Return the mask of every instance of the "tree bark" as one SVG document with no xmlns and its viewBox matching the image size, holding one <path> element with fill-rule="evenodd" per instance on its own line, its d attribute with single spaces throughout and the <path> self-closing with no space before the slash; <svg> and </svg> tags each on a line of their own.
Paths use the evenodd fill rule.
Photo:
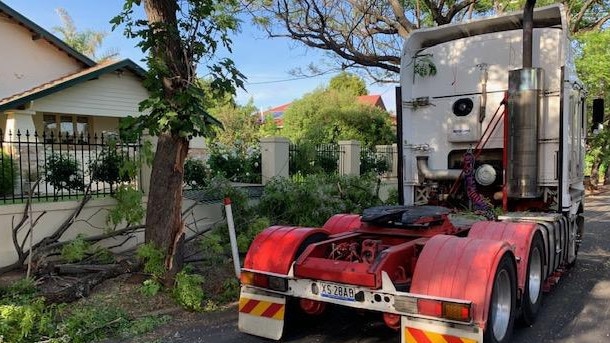
<svg viewBox="0 0 610 343">
<path fill-rule="evenodd" d="M 177 129 L 173 128 L 171 132 L 164 132 L 159 135 L 156 154 L 153 161 L 150 192 L 147 207 L 145 241 L 162 250 L 165 254 L 165 265 L 167 272 L 164 278 L 165 286 L 171 287 L 176 273 L 180 270 L 182 261 L 182 243 L 184 239 L 184 227 L 181 215 L 183 170 L 189 144 L 188 140 L 180 136 Z M 179 9 L 178 1 L 172 0 L 144 0 L 144 6 L 150 27 L 154 29 L 157 36 L 156 44 L 151 50 L 151 57 L 162 64 L 164 68 L 158 70 L 162 85 L 163 98 L 166 104 L 181 116 L 180 106 L 174 99 L 176 95 L 188 88 L 190 82 L 196 77 L 181 37 L 176 14 Z"/>
<path fill-rule="evenodd" d="M 593 163 L 591 170 L 590 181 L 591 186 L 594 190 L 598 188 L 599 180 L 599 169 L 601 165 L 601 161 L 597 160 Z"/>
<path fill-rule="evenodd" d="M 129 259 L 126 259 L 115 265 L 114 267 L 94 273 L 78 280 L 71 285 L 59 291 L 44 293 L 43 295 L 47 304 L 56 303 L 69 303 L 88 296 L 93 288 L 104 281 L 135 270 L 139 269 L 140 266 L 138 261 Z"/>
<path fill-rule="evenodd" d="M 171 286 L 175 274 L 180 270 L 182 257 L 181 242 L 184 238 L 184 226 L 181 213 L 182 195 L 182 186 L 184 170 L 184 164 L 188 150 L 188 142 L 185 138 L 173 137 L 168 134 L 162 134 L 159 139 L 152 169 L 150 193 L 148 198 L 145 235 L 145 241 L 162 250 L 166 255 L 165 265 L 168 270 L 165 284 Z"/>
</svg>

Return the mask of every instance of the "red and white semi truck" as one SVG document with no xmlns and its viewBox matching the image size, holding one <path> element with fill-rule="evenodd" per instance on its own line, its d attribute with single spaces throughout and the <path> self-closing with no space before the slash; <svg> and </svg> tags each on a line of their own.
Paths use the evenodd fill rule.
<svg viewBox="0 0 610 343">
<path fill-rule="evenodd" d="M 271 339 L 281 339 L 286 311 L 298 310 L 314 316 L 322 313 L 328 304 L 379 312 L 387 325 L 398 330 L 403 342 L 509 342 L 516 318 L 533 325 L 544 295 L 575 260 L 583 232 L 583 171 L 586 133 L 585 92 L 576 75 L 565 12 L 557 5 L 533 9 L 535 1 L 528 1 L 524 12 L 418 30 L 407 37 L 402 55 L 399 100 L 400 186 L 402 205 L 366 209 L 362 215 L 339 214 L 332 217 L 320 228 L 270 226 L 255 238 L 244 260 L 239 308 L 239 330 Z"/>
</svg>

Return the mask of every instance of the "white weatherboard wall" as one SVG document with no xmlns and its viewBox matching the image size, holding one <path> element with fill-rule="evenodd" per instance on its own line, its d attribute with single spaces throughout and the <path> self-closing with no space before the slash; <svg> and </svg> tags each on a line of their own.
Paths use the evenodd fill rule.
<svg viewBox="0 0 610 343">
<path fill-rule="evenodd" d="M 32 32 L 0 13 L 0 61 L 0 98 L 30 89 L 41 84 L 78 71 L 82 68 L 81 64 L 43 39 L 33 39 Z"/>
<path fill-rule="evenodd" d="M 38 112 L 63 113 L 82 115 L 115 117 L 136 116 L 140 114 L 138 108 L 141 101 L 148 98 L 148 94 L 139 77 L 127 71 L 121 71 L 103 75 L 98 78 L 77 85 L 35 101 L 31 109 Z"/>
<path fill-rule="evenodd" d="M 112 208 L 115 204 L 114 199 L 108 197 L 100 199 L 92 199 L 83 209 L 77 220 L 65 234 L 62 240 L 69 240 L 75 237 L 80 233 L 87 235 L 96 235 L 105 233 L 108 228 L 106 224 L 107 209 Z M 50 234 L 70 216 L 73 211 L 78 205 L 78 201 L 63 201 L 59 202 L 36 203 L 32 205 L 33 218 L 37 218 L 42 211 L 47 211 L 34 228 L 34 244 Z M 9 265 L 17 261 L 17 255 L 12 240 L 11 231 L 11 223 L 16 223 L 20 221 L 23 213 L 24 204 L 15 205 L 0 205 L 0 267 Z M 222 220 L 222 203 L 214 204 L 201 204 L 194 207 L 185 216 L 186 231 L 187 237 L 195 232 L 187 227 L 195 228 L 193 222 L 197 222 L 197 230 L 201 231 Z M 129 242 L 116 250 L 124 251 L 144 242 L 144 236 L 142 232 L 135 235 Z M 112 246 L 123 242 L 124 236 L 119 238 L 105 240 L 102 246 Z M 21 230 L 18 239 L 21 243 L 30 223 L 26 221 L 26 226 Z M 194 202 L 190 200 L 183 200 L 183 208 L 187 210 Z"/>
</svg>

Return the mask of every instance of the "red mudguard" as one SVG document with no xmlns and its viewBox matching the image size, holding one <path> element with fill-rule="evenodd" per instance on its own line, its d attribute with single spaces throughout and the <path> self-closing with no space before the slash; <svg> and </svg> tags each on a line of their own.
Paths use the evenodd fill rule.
<svg viewBox="0 0 610 343">
<path fill-rule="evenodd" d="M 355 230 L 361 227 L 360 215 L 352 214 L 337 214 L 328 219 L 324 225 L 323 224 L 323 229 L 327 230 L 331 235 Z"/>
<path fill-rule="evenodd" d="M 537 228 L 537 224 L 532 222 L 503 222 L 481 221 L 473 224 L 468 237 L 473 238 L 486 239 L 507 242 L 513 249 L 515 255 L 520 262 L 517 265 L 517 285 L 520 290 L 524 290 L 526 279 L 527 267 L 529 263 L 529 256 L 530 246 Z"/>
<path fill-rule="evenodd" d="M 329 232 L 323 229 L 299 227 L 277 226 L 273 226 L 266 229 L 256 236 L 249 249 L 245 258 L 244 264 L 244 268 L 281 274 L 288 274 L 291 266 L 296 257 L 296 253 L 303 242 L 308 238 L 317 235 L 327 237 Z"/>
<path fill-rule="evenodd" d="M 426 244 L 419 257 L 415 268 L 410 293 L 473 301 L 473 319 L 481 328 L 485 328 L 493 285 L 493 279 L 498 265 L 502 257 L 507 253 L 512 254 L 510 247 L 506 242 L 478 239 L 469 237 L 463 238 L 445 235 L 438 235 L 430 239 Z"/>
</svg>

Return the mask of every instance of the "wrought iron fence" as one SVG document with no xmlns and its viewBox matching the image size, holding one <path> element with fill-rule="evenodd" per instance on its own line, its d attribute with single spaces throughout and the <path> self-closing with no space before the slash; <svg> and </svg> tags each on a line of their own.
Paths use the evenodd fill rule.
<svg viewBox="0 0 610 343">
<path fill-rule="evenodd" d="M 373 173 L 382 176 L 389 177 L 394 176 L 394 154 L 395 156 L 394 146 L 390 145 L 379 145 L 374 148 L 363 147 L 361 150 L 360 163 L 360 173 L 362 174 Z"/>
<path fill-rule="evenodd" d="M 121 141 L 116 134 L 72 135 L 64 133 L 58 135 L 24 132 L 4 132 L 0 131 L 0 203 L 18 203 L 29 197 L 39 200 L 44 199 L 61 200 L 75 198 L 83 194 L 89 186 L 93 195 L 111 195 L 119 184 L 134 181 L 121 170 L 127 160 L 133 162 L 139 158 L 140 140 L 136 138 L 129 142 Z"/>
<path fill-rule="evenodd" d="M 318 145 L 303 143 L 301 144 L 290 144 L 289 151 L 289 174 L 291 175 L 303 175 L 302 176 L 321 173 L 331 174 L 338 173 L 338 164 L 340 153 L 341 153 L 339 145 L 335 144 L 322 144 Z"/>
<path fill-rule="evenodd" d="M 307 175 L 321 173 L 332 174 L 338 172 L 338 167 L 340 154 L 345 153 L 341 150 L 339 145 L 333 144 L 324 144 L 320 145 L 306 144 L 291 144 L 289 150 L 289 172 L 291 176 L 296 175 Z M 372 148 L 366 147 L 361 147 L 360 160 L 360 174 L 374 173 L 374 174 L 385 177 L 394 177 L 396 173 L 395 170 L 395 146 L 391 145 L 380 145 Z"/>
</svg>

